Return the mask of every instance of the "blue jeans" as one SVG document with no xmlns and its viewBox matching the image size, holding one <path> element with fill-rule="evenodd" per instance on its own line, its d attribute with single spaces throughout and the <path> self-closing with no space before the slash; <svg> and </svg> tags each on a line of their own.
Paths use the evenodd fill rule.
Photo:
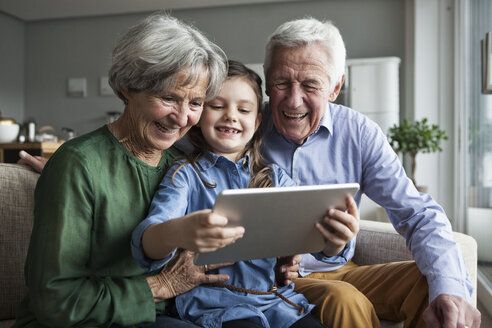
<svg viewBox="0 0 492 328">
<path fill-rule="evenodd" d="M 111 328 L 195 328 L 200 327 L 195 325 L 170 316 L 161 315 L 156 317 L 156 321 L 152 323 L 142 324 L 131 326 L 124 327 L 119 325 L 112 325 Z"/>
</svg>

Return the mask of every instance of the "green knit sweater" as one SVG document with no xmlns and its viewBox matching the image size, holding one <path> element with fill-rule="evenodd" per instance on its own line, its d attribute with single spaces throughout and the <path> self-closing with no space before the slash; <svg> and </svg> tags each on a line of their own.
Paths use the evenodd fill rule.
<svg viewBox="0 0 492 328">
<path fill-rule="evenodd" d="M 15 327 L 39 327 L 108 326 L 114 323 L 125 326 L 155 320 L 156 314 L 163 313 L 166 303 L 155 304 L 143 271 L 132 257 L 130 249 L 131 234 L 134 228 L 146 215 L 154 193 L 167 169 L 179 152 L 173 148 L 166 150 L 158 166 L 153 167 L 146 164 L 127 151 L 104 126 L 93 132 L 66 142 L 47 163 L 36 186 L 35 197 L 34 224 L 25 269 L 25 275 L 28 293 L 19 307 Z"/>
</svg>

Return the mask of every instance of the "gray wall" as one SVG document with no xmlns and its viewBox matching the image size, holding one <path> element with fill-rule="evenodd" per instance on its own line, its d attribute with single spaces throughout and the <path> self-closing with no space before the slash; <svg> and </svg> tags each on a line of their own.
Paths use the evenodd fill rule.
<svg viewBox="0 0 492 328">
<path fill-rule="evenodd" d="M 0 12 L 0 109 L 3 117 L 13 118 L 20 123 L 24 120 L 24 71 L 24 47 L 25 39 L 24 35 L 25 30 L 24 23 L 21 21 L 6 15 Z"/>
<path fill-rule="evenodd" d="M 129 15 L 31 22 L 26 23 L 26 104 L 25 119 L 34 118 L 39 125 L 51 125 L 58 131 L 63 127 L 71 127 L 81 134 L 105 124 L 107 111 L 122 110 L 122 104 L 115 96 L 99 96 L 99 78 L 106 75 L 110 64 L 111 49 L 117 36 L 147 14 Z M 342 1 L 328 0 L 278 3 L 258 5 L 248 5 L 172 11 L 173 15 L 185 21 L 193 24 L 217 42 L 231 58 L 247 63 L 262 62 L 265 42 L 269 34 L 281 23 L 287 20 L 308 15 L 322 19 L 330 19 L 339 27 L 346 43 L 349 58 L 392 56 L 397 56 L 403 59 L 401 68 L 404 64 L 404 1 L 384 0 L 346 0 Z M 66 95 L 66 84 L 69 77 L 87 77 L 87 98 L 71 98 Z"/>
</svg>

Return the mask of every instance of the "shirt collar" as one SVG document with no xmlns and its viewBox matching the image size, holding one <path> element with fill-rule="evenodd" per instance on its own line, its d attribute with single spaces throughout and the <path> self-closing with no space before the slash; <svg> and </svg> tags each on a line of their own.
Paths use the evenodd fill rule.
<svg viewBox="0 0 492 328">
<path fill-rule="evenodd" d="M 319 126 L 315 133 L 317 132 L 321 126 L 325 127 L 331 135 L 332 133 L 333 135 L 333 129 L 332 110 L 332 104 L 330 103 L 328 103 L 326 107 L 326 110 L 324 115 L 320 122 L 320 127 Z"/>
<path fill-rule="evenodd" d="M 201 156 L 197 162 L 200 167 L 204 170 L 206 170 L 214 166 L 223 161 L 233 163 L 233 162 L 224 156 L 215 154 L 215 153 L 208 151 L 202 157 Z M 234 164 L 239 167 L 249 167 L 250 158 L 250 154 L 248 152 L 244 157 L 240 159 L 235 163 Z"/>
</svg>

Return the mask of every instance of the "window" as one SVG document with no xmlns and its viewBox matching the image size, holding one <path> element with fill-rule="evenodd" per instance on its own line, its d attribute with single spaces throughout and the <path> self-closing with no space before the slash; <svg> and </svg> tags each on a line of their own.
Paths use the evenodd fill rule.
<svg viewBox="0 0 492 328">
<path fill-rule="evenodd" d="M 468 120 L 468 160 L 467 217 L 466 222 L 467 232 L 477 240 L 478 246 L 479 272 L 479 296 L 491 298 L 492 282 L 492 240 L 490 236 L 492 229 L 492 94 L 482 94 L 481 89 L 481 40 L 485 38 L 487 32 L 492 32 L 492 2 L 488 0 L 469 1 L 469 16 L 467 20 L 471 23 L 466 27 L 465 35 L 469 39 L 470 45 L 468 56 L 466 79 L 470 81 L 465 101 Z"/>
</svg>

